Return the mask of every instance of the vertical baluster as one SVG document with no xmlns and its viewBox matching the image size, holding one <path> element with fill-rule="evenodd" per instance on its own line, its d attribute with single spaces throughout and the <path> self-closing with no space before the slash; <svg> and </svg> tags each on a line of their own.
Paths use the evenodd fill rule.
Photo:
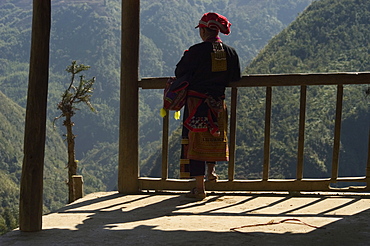
<svg viewBox="0 0 370 246">
<path fill-rule="evenodd" d="M 296 180 L 301 180 L 303 177 L 303 173 L 304 155 L 305 127 L 306 107 L 306 100 L 307 88 L 306 84 L 301 86 L 300 101 L 300 109 L 299 128 L 298 145 L 297 166 Z"/>
<path fill-rule="evenodd" d="M 273 87 L 270 86 L 266 87 L 266 95 L 265 116 L 265 124 L 264 145 L 264 153 L 263 174 L 263 179 L 264 181 L 268 180 L 269 176 L 270 158 L 270 142 L 271 122 L 272 101 L 272 88 Z"/>
<path fill-rule="evenodd" d="M 235 172 L 235 159 L 236 139 L 236 115 L 237 109 L 236 111 L 237 103 L 237 87 L 232 87 L 231 94 L 231 104 L 230 125 L 230 137 L 229 148 L 230 146 L 229 152 L 230 158 L 229 156 L 228 173 L 228 178 L 229 182 L 234 180 Z"/>
<path fill-rule="evenodd" d="M 369 128 L 369 133 L 368 148 L 368 155 L 367 164 L 366 173 L 367 183 L 367 187 L 370 188 L 370 130 Z"/>
<path fill-rule="evenodd" d="M 162 180 L 167 180 L 168 178 L 168 151 L 169 141 L 168 143 L 169 135 L 169 112 L 170 111 L 166 110 L 167 113 L 165 117 L 163 117 L 162 144 L 162 175 L 161 173 Z"/>
<path fill-rule="evenodd" d="M 338 85 L 337 88 L 337 93 L 336 114 L 335 122 L 334 137 L 333 155 L 332 162 L 332 173 L 331 177 L 332 181 L 336 181 L 338 177 L 338 167 L 339 159 L 340 145 L 341 127 L 342 115 L 343 95 L 343 85 Z"/>
</svg>

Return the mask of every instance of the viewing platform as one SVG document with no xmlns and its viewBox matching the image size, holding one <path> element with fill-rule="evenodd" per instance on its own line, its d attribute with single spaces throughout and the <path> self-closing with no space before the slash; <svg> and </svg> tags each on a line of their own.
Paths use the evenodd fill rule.
<svg viewBox="0 0 370 246">
<path fill-rule="evenodd" d="M 0 237 L 0 245 L 12 245 L 16 246 L 31 245 L 185 245 L 343 245 L 368 245 L 370 241 L 370 193 L 303 193 L 293 195 L 286 192 L 272 193 L 243 192 L 237 193 L 217 192 L 209 193 L 206 199 L 198 201 L 184 197 L 184 193 L 176 192 L 170 192 L 158 193 L 150 192 L 137 195 L 124 195 L 117 192 L 103 192 L 90 194 L 55 212 L 43 216 L 43 227 L 41 232 L 22 232 L 17 229 Z"/>
</svg>

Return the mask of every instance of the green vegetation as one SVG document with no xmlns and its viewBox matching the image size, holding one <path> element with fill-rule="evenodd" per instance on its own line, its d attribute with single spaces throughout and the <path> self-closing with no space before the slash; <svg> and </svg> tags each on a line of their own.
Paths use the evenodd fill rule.
<svg viewBox="0 0 370 246">
<path fill-rule="evenodd" d="M 368 1 L 360 0 L 356 1 L 344 0 L 340 1 L 336 0 L 315 2 L 287 28 L 278 35 L 273 38 L 264 49 L 251 63 L 246 69 L 246 73 L 252 74 L 259 73 L 290 73 L 313 72 L 346 72 L 350 71 L 357 72 L 370 70 L 369 52 L 370 45 L 368 41 L 370 37 L 369 27 L 370 19 L 370 6 Z"/>
<path fill-rule="evenodd" d="M 2 181 L 0 187 L 0 234 L 6 231 L 10 228 L 14 228 L 18 221 L 19 183 L 21 172 L 23 156 L 23 139 L 25 110 L 4 95 L 0 91 L 0 99 L 1 103 L 0 112 L 0 177 Z M 65 162 L 66 158 L 66 149 L 61 138 L 57 132 L 53 130 L 52 123 L 50 120 L 47 125 L 46 154 L 45 158 L 44 181 L 44 212 L 46 213 L 59 208 L 67 202 L 67 192 L 65 182 L 67 177 L 64 173 Z"/>
</svg>

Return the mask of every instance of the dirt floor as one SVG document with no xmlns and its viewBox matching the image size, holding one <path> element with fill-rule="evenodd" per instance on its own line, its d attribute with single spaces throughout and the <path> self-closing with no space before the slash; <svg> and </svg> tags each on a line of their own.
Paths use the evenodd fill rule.
<svg viewBox="0 0 370 246">
<path fill-rule="evenodd" d="M 213 193 L 208 195 L 206 199 L 199 201 L 192 200 L 179 193 L 169 193 L 161 194 L 147 193 L 139 195 L 123 195 L 116 192 L 93 193 L 60 210 L 43 217 L 43 231 L 34 233 L 27 233 L 15 230 L 0 237 L 0 245 L 183 245 L 321 245 L 370 245 L 370 194 L 320 194 L 308 193 L 297 196 L 281 193 Z"/>
</svg>

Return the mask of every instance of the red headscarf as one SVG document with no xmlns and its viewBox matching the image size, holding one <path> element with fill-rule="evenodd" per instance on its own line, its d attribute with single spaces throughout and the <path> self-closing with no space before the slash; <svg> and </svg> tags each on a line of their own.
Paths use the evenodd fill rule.
<svg viewBox="0 0 370 246">
<path fill-rule="evenodd" d="M 227 35 L 230 33 L 230 28 L 231 24 L 226 17 L 223 16 L 217 13 L 214 13 L 210 12 L 204 14 L 199 22 L 199 25 L 195 27 L 197 28 L 200 27 L 205 27 L 210 28 L 210 29 L 219 31 L 224 34 Z"/>
</svg>

